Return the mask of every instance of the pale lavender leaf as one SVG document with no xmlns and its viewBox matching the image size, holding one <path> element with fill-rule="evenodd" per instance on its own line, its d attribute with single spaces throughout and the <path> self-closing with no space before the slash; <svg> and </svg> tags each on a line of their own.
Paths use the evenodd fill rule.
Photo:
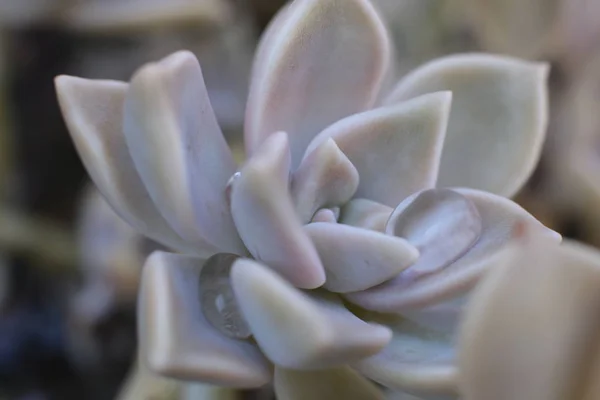
<svg viewBox="0 0 600 400">
<path fill-rule="evenodd" d="M 139 334 L 142 354 L 153 371 L 177 379 L 201 381 L 205 383 L 234 387 L 259 387 L 269 382 L 271 375 L 270 365 L 264 358 L 256 346 L 249 342 L 228 338 L 207 321 L 203 314 L 199 286 L 200 275 L 205 259 L 160 252 L 155 252 L 149 258 L 144 266 L 139 305 Z"/>
<path fill-rule="evenodd" d="M 403 78 L 384 104 L 394 104 L 423 94 L 441 90 L 450 90 L 454 94 L 447 135 L 442 152 L 438 187 L 460 186 L 484 190 L 507 197 L 514 195 L 529 177 L 538 161 L 545 136 L 548 116 L 548 100 L 547 85 L 548 65 L 528 62 L 508 57 L 483 54 L 464 54 L 447 56 L 427 63 Z"/>
<path fill-rule="evenodd" d="M 336 293 L 343 293 L 364 290 L 382 283 L 394 277 L 411 266 L 420 257 L 417 249 L 404 239 L 369 230 L 341 224 L 319 223 L 312 223 L 305 226 L 305 230 L 315 245 L 326 272 L 326 281 L 323 287 Z"/>
<path fill-rule="evenodd" d="M 310 221 L 317 210 L 324 207 L 342 206 L 352 198 L 359 184 L 359 176 L 356 169 L 332 139 L 328 139 L 305 156 L 298 169 L 294 172 L 292 180 L 291 193 L 297 212 L 302 222 L 306 223 Z"/>
<path fill-rule="evenodd" d="M 122 129 L 123 106 L 129 85 L 123 82 L 103 80 L 90 80 L 67 76 L 58 76 L 55 81 L 60 107 L 71 136 L 86 168 L 93 181 L 115 211 L 136 230 L 149 237 L 175 249 L 181 250 L 186 249 L 185 243 L 170 227 L 157 210 L 138 174 L 127 148 Z M 196 249 L 202 254 L 202 248 Z"/>
<path fill-rule="evenodd" d="M 340 222 L 348 225 L 380 232 L 384 232 L 386 224 L 393 210 L 391 207 L 376 202 L 371 200 L 363 199 L 354 199 L 349 202 L 341 209 L 340 216 Z"/>
<path fill-rule="evenodd" d="M 293 170 L 297 167 L 310 140 L 322 129 L 339 119 L 370 108 L 375 100 L 390 60 L 390 47 L 385 28 L 371 3 L 367 0 L 297 0 L 287 7 L 272 25 L 259 49 L 255 62 L 246 115 L 245 136 L 246 147 L 250 154 L 254 153 L 263 141 L 274 132 L 283 130 L 289 133 Z"/>
<path fill-rule="evenodd" d="M 360 177 L 360 183 L 355 197 L 370 199 L 394 207 L 408 196 L 417 191 L 434 187 L 437 179 L 440 158 L 446 130 L 452 97 L 451 92 L 436 92 L 396 105 L 379 108 L 345 118 L 322 131 L 309 146 L 308 153 L 331 137 L 356 168 Z"/>
<path fill-rule="evenodd" d="M 234 220 L 239 233 L 251 254 L 277 271 L 297 287 L 312 289 L 321 286 L 325 280 L 325 273 L 314 246 L 302 228 L 301 222 L 296 214 L 289 192 L 289 180 L 290 156 L 287 135 L 282 131 L 270 136 L 256 153 L 243 167 L 238 178 L 232 182 L 231 205 Z"/>
<path fill-rule="evenodd" d="M 241 254 L 244 249 L 233 224 L 225 194 L 227 182 L 236 170 L 236 166 L 212 110 L 198 61 L 192 53 L 182 50 L 156 63 L 148 64 L 140 69 L 134 76 L 125 102 L 124 131 L 131 156 L 152 198 L 162 214 L 181 237 L 192 243 L 209 243 L 220 250 Z"/>
<path fill-rule="evenodd" d="M 463 195 L 449 189 L 431 189 L 416 193 L 405 200 L 395 209 L 387 223 L 386 234 L 404 238 L 418 249 L 420 254 L 419 260 L 408 269 L 402 272 L 396 279 L 396 283 L 406 286 L 426 275 L 435 273 L 443 269 L 463 255 L 474 245 L 479 238 L 482 230 L 481 218 L 475 205 Z"/>
<path fill-rule="evenodd" d="M 366 323 L 349 312 L 334 294 L 323 292 L 303 293 L 267 267 L 248 259 L 240 259 L 234 264 L 231 276 L 233 287 L 243 314 L 251 328 L 257 343 L 269 359 L 279 366 L 294 369 L 310 369 L 337 366 L 361 359 L 377 353 L 389 342 L 391 334 L 388 328 L 380 325 Z"/>
<path fill-rule="evenodd" d="M 379 353 L 371 357 L 351 365 L 365 376 L 389 388 L 406 392 L 425 398 L 440 398 L 444 396 L 455 397 L 458 392 L 457 382 L 458 371 L 455 365 L 455 352 L 452 334 L 445 332 L 438 332 L 422 326 L 398 316 L 365 313 L 362 317 L 366 320 L 383 324 L 391 328 L 393 332 L 393 337 L 390 343 Z"/>
</svg>

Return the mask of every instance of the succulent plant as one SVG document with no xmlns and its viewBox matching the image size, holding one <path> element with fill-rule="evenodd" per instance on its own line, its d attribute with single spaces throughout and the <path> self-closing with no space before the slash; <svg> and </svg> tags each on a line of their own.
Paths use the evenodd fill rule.
<svg viewBox="0 0 600 400">
<path fill-rule="evenodd" d="M 94 182 L 118 214 L 138 231 L 176 251 L 151 254 L 144 267 L 139 304 L 140 351 L 152 370 L 173 378 L 239 388 L 260 387 L 272 381 L 279 399 L 378 399 L 384 396 L 371 380 L 391 389 L 424 397 L 454 398 L 459 392 L 454 343 L 460 312 L 483 272 L 505 261 L 504 249 L 520 224 L 541 241 L 558 242 L 561 238 L 509 199 L 523 185 L 538 160 L 547 120 L 546 65 L 486 54 L 454 55 L 431 61 L 402 78 L 394 88 L 381 87 L 391 64 L 390 42 L 380 18 L 369 0 L 296 0 L 277 14 L 265 33 L 256 54 L 247 107 L 244 136 L 247 160 L 238 168 L 211 110 L 199 62 L 186 50 L 141 68 L 128 83 L 61 76 L 56 79 L 59 102 L 74 142 Z"/>
<path fill-rule="evenodd" d="M 600 306 L 600 251 L 574 241 L 566 241 L 558 247 L 524 236 L 506 250 L 510 255 L 506 260 L 506 264 L 492 271 L 475 290 L 464 319 L 460 348 L 461 386 L 465 399 L 507 400 L 512 399 L 551 400 L 592 400 L 600 397 L 598 345 L 600 329 L 597 310 Z"/>
</svg>

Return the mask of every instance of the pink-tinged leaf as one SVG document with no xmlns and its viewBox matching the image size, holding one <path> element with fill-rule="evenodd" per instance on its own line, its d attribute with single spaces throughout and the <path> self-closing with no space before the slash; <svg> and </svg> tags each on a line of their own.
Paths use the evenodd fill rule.
<svg viewBox="0 0 600 400">
<path fill-rule="evenodd" d="M 377 387 L 359 374 L 348 367 L 344 367 L 312 371 L 303 371 L 293 370 L 276 367 L 274 377 L 275 394 L 279 400 L 330 400 L 334 398 L 348 400 L 384 400 L 384 395 Z"/>
<path fill-rule="evenodd" d="M 165 218 L 180 236 L 191 243 L 209 243 L 221 250 L 240 254 L 245 250 L 235 230 L 225 195 L 227 182 L 236 170 L 236 165 L 215 118 L 205 87 L 200 67 L 195 56 L 189 52 L 183 51 L 175 53 L 157 63 L 149 64 L 141 68 L 134 76 L 125 102 L 124 131 L 131 156 L 152 198 Z"/>
<path fill-rule="evenodd" d="M 401 279 L 396 278 L 371 289 L 346 295 L 348 300 L 370 310 L 385 312 L 401 312 L 430 306 L 460 296 L 471 289 L 486 271 L 506 262 L 506 246 L 518 233 L 517 226 L 524 225 L 529 232 L 550 241 L 558 243 L 561 239 L 560 235 L 544 226 L 517 204 L 508 199 L 485 192 L 471 189 L 452 189 L 471 201 L 477 209 L 481 218 L 482 229 L 480 237 L 470 250 L 455 261 L 438 272 L 423 276 L 406 286 Z"/>
<path fill-rule="evenodd" d="M 418 249 L 420 254 L 419 260 L 408 269 L 402 272 L 396 279 L 397 287 L 407 286 L 424 276 L 438 272 L 467 253 L 480 237 L 482 229 L 481 219 L 475 205 L 467 197 L 449 189 L 430 189 L 412 195 L 400 204 L 393 212 L 387 224 L 386 234 L 404 238 Z"/>
<path fill-rule="evenodd" d="M 301 222 L 296 214 L 289 192 L 290 155 L 287 135 L 281 131 L 268 138 L 250 160 L 245 164 L 237 178 L 232 182 L 231 205 L 234 220 L 239 233 L 246 247 L 255 258 L 265 263 L 277 271 L 297 287 L 311 289 L 321 286 L 325 280 L 325 273 L 314 246 L 302 228 Z"/>
<path fill-rule="evenodd" d="M 100 80 L 90 80 L 60 75 L 55 82 L 60 106 L 67 126 L 82 160 L 92 179 L 114 210 L 135 229 L 147 236 L 177 250 L 190 250 L 183 241 L 170 227 L 157 210 L 138 174 L 128 151 L 122 129 L 123 106 L 128 87 L 124 82 Z M 197 251 L 202 252 L 202 248 L 198 247 Z"/>
<path fill-rule="evenodd" d="M 390 107 L 384 107 L 351 116 L 340 121 L 327 128 L 316 137 L 308 148 L 309 152 L 328 138 L 332 138 L 356 168 L 360 177 L 360 183 L 355 196 L 376 201 L 389 206 L 394 207 L 408 196 L 417 191 L 434 187 L 437 179 L 440 158 L 446 130 L 452 97 L 451 92 L 440 92 L 430 94 Z"/>
<path fill-rule="evenodd" d="M 245 134 L 246 148 L 252 155 L 267 137 L 277 131 L 286 131 L 290 136 L 293 170 L 298 166 L 308 144 L 317 133 L 337 120 L 372 107 L 374 103 L 390 60 L 389 41 L 384 27 L 372 4 L 367 0 L 296 0 L 283 10 L 273 23 L 259 46 L 253 72 L 246 117 Z"/>
<path fill-rule="evenodd" d="M 454 398 L 458 393 L 457 383 L 458 371 L 455 365 L 455 349 L 452 340 L 452 332 L 439 332 L 422 326 L 398 316 L 366 313 L 362 316 L 365 320 L 383 324 L 391 328 L 393 332 L 393 337 L 390 343 L 379 353 L 371 357 L 351 365 L 365 376 L 389 388 L 406 392 L 428 399 Z"/>
<path fill-rule="evenodd" d="M 350 200 L 356 191 L 359 183 L 359 176 L 357 170 L 341 151 L 333 140 L 328 139 L 308 154 L 302 161 L 298 169 L 294 172 L 291 187 L 292 198 L 296 206 L 296 210 L 302 222 L 306 223 L 310 221 L 317 210 L 326 207 L 341 206 Z"/>
<path fill-rule="evenodd" d="M 340 215 L 340 222 L 349 225 L 361 228 L 368 229 L 380 232 L 384 232 L 387 221 L 393 211 L 391 207 L 366 199 L 353 199 L 342 208 Z"/>
<path fill-rule="evenodd" d="M 231 339 L 223 335 L 207 321 L 203 314 L 199 290 L 200 273 L 203 267 L 204 259 L 159 252 L 155 252 L 149 258 L 144 266 L 139 306 L 139 331 L 142 355 L 147 361 L 152 370 L 163 375 L 178 379 L 200 381 L 211 384 L 234 387 L 259 387 L 269 382 L 271 378 L 271 367 L 254 344 L 246 341 Z"/>
<path fill-rule="evenodd" d="M 326 272 L 326 281 L 323 287 L 333 292 L 342 293 L 364 290 L 382 283 L 394 277 L 411 266 L 420 257 L 417 249 L 404 239 L 365 229 L 358 228 L 347 225 L 324 223 L 312 223 L 305 226 L 305 230 L 315 245 Z"/>
<path fill-rule="evenodd" d="M 247 259 L 240 259 L 234 264 L 231 275 L 234 290 L 244 317 L 251 328 L 256 341 L 268 358 L 281 367 L 296 369 L 308 369 L 332 367 L 359 360 L 377 353 L 387 344 L 391 336 L 389 329 L 381 325 L 365 323 L 348 311 L 337 297 L 331 293 L 321 292 L 309 294 L 301 292 L 266 266 Z"/>
<path fill-rule="evenodd" d="M 460 186 L 483 190 L 507 197 L 514 195 L 529 177 L 538 161 L 546 132 L 548 113 L 548 100 L 547 85 L 548 65 L 528 62 L 508 57 L 482 54 L 464 54 L 444 57 L 430 62 L 420 67 L 402 79 L 384 104 L 395 104 L 433 91 L 450 90 L 453 94 L 453 103 L 441 160 L 438 187 Z"/>
<path fill-rule="evenodd" d="M 542 242 L 531 236 L 526 236 L 515 243 L 509 262 L 489 274 L 474 291 L 464 316 L 459 338 L 459 360 L 461 388 L 465 399 L 511 400 L 516 399 L 541 400 L 564 400 L 568 399 L 589 400 L 600 398 L 598 344 L 600 328 L 600 254 L 597 249 L 567 241 L 560 245 Z"/>
</svg>

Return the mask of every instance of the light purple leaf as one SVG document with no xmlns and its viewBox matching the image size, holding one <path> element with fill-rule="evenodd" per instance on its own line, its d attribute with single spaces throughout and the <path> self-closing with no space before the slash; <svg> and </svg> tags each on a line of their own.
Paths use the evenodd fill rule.
<svg viewBox="0 0 600 400">
<path fill-rule="evenodd" d="M 269 382 L 271 375 L 270 366 L 255 345 L 246 341 L 231 339 L 223 335 L 207 321 L 202 312 L 199 289 L 199 277 L 203 267 L 204 259 L 159 252 L 155 252 L 149 257 L 144 268 L 139 304 L 139 329 L 141 352 L 153 371 L 176 379 L 200 381 L 211 384 L 234 387 L 259 387 Z"/>
<path fill-rule="evenodd" d="M 265 43 L 260 45 L 253 72 L 246 117 L 245 134 L 246 148 L 251 156 L 269 135 L 278 131 L 285 131 L 289 133 L 293 170 L 297 167 L 309 142 L 318 132 L 339 119 L 370 108 L 374 103 L 390 60 L 389 41 L 384 27 L 372 4 L 367 0 L 297 0 L 290 4 L 275 21 L 263 39 Z"/>
<path fill-rule="evenodd" d="M 254 335 L 256 341 L 268 358 L 281 367 L 296 369 L 324 368 L 346 364 L 377 353 L 387 344 L 391 336 L 389 329 L 381 325 L 365 323 L 349 312 L 335 295 L 326 292 L 304 293 L 295 288 L 267 267 L 248 259 L 240 259 L 234 264 L 231 276 L 234 291 L 240 302 L 239 306 Z"/>
<path fill-rule="evenodd" d="M 191 52 L 180 51 L 158 62 L 144 66 L 134 76 L 125 102 L 124 131 L 131 156 L 152 198 L 162 214 L 180 236 L 192 243 L 210 243 L 220 250 L 239 254 L 243 253 L 244 249 L 233 224 L 225 194 L 227 182 L 236 169 L 231 153 L 218 125 L 209 100 L 198 61 Z"/>
<path fill-rule="evenodd" d="M 308 153 L 331 137 L 356 168 L 360 177 L 360 183 L 355 197 L 369 199 L 393 207 L 414 192 L 434 187 L 437 179 L 440 157 L 446 130 L 452 97 L 451 92 L 436 92 L 393 106 L 379 108 L 345 118 L 329 127 L 319 134 L 309 146 Z"/>
<path fill-rule="evenodd" d="M 326 272 L 326 281 L 323 287 L 336 293 L 343 293 L 364 290 L 382 283 L 394 277 L 411 266 L 419 256 L 418 250 L 404 239 L 365 229 L 358 228 L 347 225 L 324 223 L 312 223 L 305 226 L 305 230 L 315 245 Z"/>
<path fill-rule="evenodd" d="M 306 223 L 311 220 L 316 211 L 324 207 L 341 206 L 352 198 L 359 184 L 359 176 L 357 170 L 340 150 L 333 140 L 328 139 L 304 157 L 299 167 L 294 173 L 291 188 L 291 193 L 298 214 L 302 222 Z"/>
<path fill-rule="evenodd" d="M 116 212 L 135 229 L 147 236 L 178 250 L 190 249 L 184 242 L 170 227 L 157 210 L 138 174 L 128 151 L 122 129 L 123 106 L 129 85 L 123 82 L 103 80 L 90 80 L 67 76 L 59 76 L 55 82 L 60 106 L 70 133 L 82 160 L 93 181 Z M 202 253 L 202 248 L 198 247 L 196 251 Z M 211 246 L 206 246 L 205 250 L 210 250 Z"/>
<path fill-rule="evenodd" d="M 515 228 L 522 223 L 534 234 L 556 243 L 560 242 L 561 236 L 544 226 L 517 204 L 508 199 L 486 192 L 470 189 L 453 189 L 474 203 L 481 217 L 482 231 L 479 239 L 469 251 L 454 262 L 436 273 L 424 276 L 407 286 L 400 280 L 393 279 L 381 285 L 365 291 L 347 294 L 346 298 L 350 301 L 370 310 L 385 312 L 399 312 L 427 307 L 460 296 L 471 289 L 486 271 L 505 262 L 505 247 L 515 236 Z"/>
<path fill-rule="evenodd" d="M 546 64 L 528 62 L 504 56 L 481 54 L 461 54 L 448 56 L 428 62 L 402 78 L 385 103 L 389 105 L 408 100 L 420 95 L 442 90 L 450 90 L 453 94 L 453 102 L 447 134 L 441 159 L 438 187 L 460 186 L 483 190 L 506 197 L 512 197 L 530 176 L 539 158 L 546 132 L 548 116 L 548 103 L 547 82 L 548 68 Z"/>
<path fill-rule="evenodd" d="M 290 155 L 287 135 L 281 131 L 269 137 L 251 159 L 244 165 L 238 178 L 232 182 L 231 205 L 234 220 L 239 233 L 251 254 L 257 259 L 265 263 L 280 273 L 294 285 L 298 287 L 310 289 L 321 286 L 325 280 L 325 273 L 314 246 L 302 228 L 301 222 L 296 214 L 289 192 Z"/>
</svg>

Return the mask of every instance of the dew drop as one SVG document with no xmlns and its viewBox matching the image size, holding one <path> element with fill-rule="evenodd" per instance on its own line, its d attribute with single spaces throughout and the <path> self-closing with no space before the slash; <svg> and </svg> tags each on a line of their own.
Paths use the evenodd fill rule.
<svg viewBox="0 0 600 400">
<path fill-rule="evenodd" d="M 209 258 L 204 265 L 200 273 L 199 291 L 202 311 L 205 317 L 215 328 L 228 337 L 239 339 L 245 339 L 251 337 L 251 330 L 241 314 L 236 301 L 230 281 L 230 273 L 232 265 L 240 257 L 233 254 L 219 253 Z"/>
</svg>

